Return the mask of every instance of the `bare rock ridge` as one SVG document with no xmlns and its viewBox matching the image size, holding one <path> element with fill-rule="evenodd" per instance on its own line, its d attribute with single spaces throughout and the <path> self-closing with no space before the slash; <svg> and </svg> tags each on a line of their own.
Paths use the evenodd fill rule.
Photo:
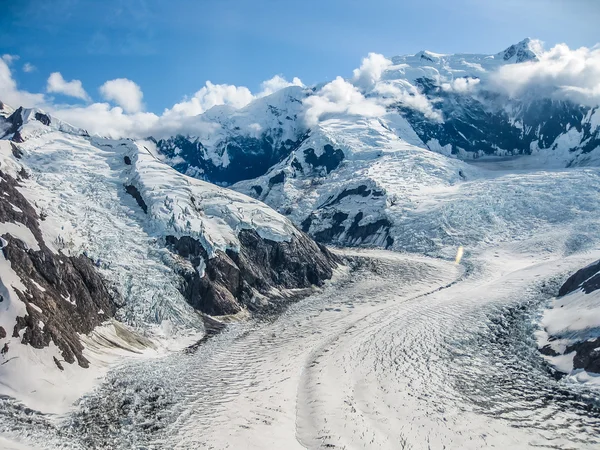
<svg viewBox="0 0 600 450">
<path fill-rule="evenodd" d="M 25 290 L 12 287 L 25 306 L 26 314 L 16 317 L 16 322 L 13 329 L 0 331 L 0 345 L 7 349 L 5 357 L 10 358 L 10 349 L 2 340 L 14 338 L 19 339 L 22 344 L 27 344 L 39 349 L 49 346 L 52 341 L 60 350 L 64 361 L 71 364 L 76 361 L 82 367 L 88 367 L 89 363 L 82 354 L 83 347 L 78 334 L 86 334 L 115 314 L 119 298 L 118 293 L 112 292 L 96 270 L 90 259 L 84 256 L 67 256 L 53 252 L 46 246 L 39 225 L 40 218 L 33 207 L 17 189 L 19 183 L 9 175 L 0 171 L 0 222 L 27 227 L 37 242 L 39 249 L 30 248 L 26 243 L 7 232 L 2 234 L 2 250 L 4 258 L 10 263 L 11 268 L 21 280 Z M 7 287 L 2 283 L 2 298 L 8 298 Z"/>
<path fill-rule="evenodd" d="M 253 230 L 243 230 L 239 232 L 240 252 L 229 250 L 225 252 L 218 251 L 215 257 L 209 259 L 207 253 L 198 240 L 187 236 L 179 238 L 167 235 L 166 240 L 169 247 L 180 256 L 189 261 L 196 270 L 189 270 L 182 265 L 179 272 L 185 281 L 182 292 L 190 304 L 195 308 L 213 315 L 235 314 L 245 308 L 251 311 L 263 310 L 279 298 L 291 296 L 290 289 L 303 289 L 322 285 L 324 281 L 331 278 L 338 261 L 336 257 L 323 246 L 317 244 L 303 233 L 289 241 L 277 242 L 262 238 Z M 206 267 L 200 268 L 207 261 Z"/>
</svg>

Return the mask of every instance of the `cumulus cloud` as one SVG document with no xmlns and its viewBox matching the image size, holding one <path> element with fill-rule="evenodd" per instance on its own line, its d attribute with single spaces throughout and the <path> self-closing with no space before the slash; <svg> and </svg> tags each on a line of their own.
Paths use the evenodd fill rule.
<svg viewBox="0 0 600 450">
<path fill-rule="evenodd" d="M 102 96 L 105 100 L 114 102 L 121 107 L 128 113 L 137 113 L 143 110 L 142 98 L 143 100 L 143 93 L 140 87 L 134 82 L 125 78 L 117 78 L 119 79 L 110 80 L 104 83 L 99 89 Z"/>
<path fill-rule="evenodd" d="M 362 60 L 361 66 L 353 71 L 353 76 L 349 82 L 338 76 L 333 82 L 327 84 L 314 95 L 310 96 L 303 101 L 306 107 L 305 117 L 308 126 L 313 126 L 329 114 L 340 113 L 370 117 L 379 117 L 386 114 L 388 107 L 400 104 L 420 111 L 427 117 L 434 120 L 441 120 L 441 113 L 435 109 L 433 105 L 425 95 L 421 94 L 417 88 L 406 81 L 400 80 L 385 80 L 384 72 L 392 66 L 392 61 L 379 54 L 371 53 Z"/>
<path fill-rule="evenodd" d="M 371 99 L 367 98 L 361 93 L 357 87 L 342 78 L 338 76 L 335 80 L 325 85 L 314 95 L 310 96 L 303 101 L 307 109 L 305 117 L 308 126 L 314 126 L 325 114 L 333 114 L 342 113 L 370 117 L 375 117 L 384 115 L 386 111 L 384 106 L 378 103 L 376 99 Z"/>
<path fill-rule="evenodd" d="M 81 99 L 86 101 L 90 101 L 90 98 L 84 89 L 80 80 L 76 80 L 66 81 L 63 77 L 60 72 L 54 72 L 49 77 L 47 81 L 47 87 L 46 89 L 48 93 L 56 93 Z"/>
<path fill-rule="evenodd" d="M 261 91 L 258 95 L 258 97 L 266 96 L 285 88 L 291 86 L 297 86 L 304 87 L 304 85 L 300 79 L 301 78 L 295 77 L 293 78 L 292 82 L 287 81 L 285 78 L 279 75 L 275 75 L 274 77 L 261 83 Z"/>
<path fill-rule="evenodd" d="M 384 71 L 392 65 L 392 62 L 380 54 L 373 53 L 369 53 L 367 57 L 362 60 L 361 66 L 353 71 L 353 78 L 352 80 L 355 85 L 363 89 L 368 90 L 374 87 L 378 81 L 380 81 Z"/>
<path fill-rule="evenodd" d="M 431 101 L 414 86 L 407 82 L 397 81 L 398 82 L 381 83 L 377 85 L 374 91 L 385 105 L 392 105 L 399 104 L 403 106 L 408 107 L 420 112 L 427 118 L 438 121 L 442 120 L 442 114 L 434 106 Z"/>
<path fill-rule="evenodd" d="M 36 70 L 36 67 L 30 63 L 29 64 L 28 62 L 24 64 L 22 70 L 27 73 L 28 73 L 32 72 Z"/>
<path fill-rule="evenodd" d="M 107 103 L 94 103 L 86 106 L 72 107 L 63 106 L 59 107 L 50 107 L 50 112 L 65 121 L 82 128 L 86 129 L 89 133 L 116 138 L 119 137 L 147 137 L 158 123 L 159 117 L 152 113 L 136 112 L 138 113 L 128 114 L 120 107 L 112 107 Z"/>
<path fill-rule="evenodd" d="M 446 91 L 450 92 L 463 93 L 473 92 L 481 81 L 479 78 L 465 77 L 460 77 L 462 78 L 457 78 L 449 82 L 443 83 L 441 84 L 441 88 Z"/>
<path fill-rule="evenodd" d="M 191 116 L 200 114 L 217 105 L 228 105 L 234 108 L 240 108 L 245 106 L 253 100 L 254 96 L 247 87 L 223 84 L 217 84 L 207 81 L 205 85 L 190 98 L 185 99 L 181 102 L 174 105 L 172 108 L 165 111 L 165 115 L 170 116 Z"/>
<path fill-rule="evenodd" d="M 41 105 L 46 101 L 43 94 L 32 93 L 18 89 L 17 84 L 13 77 L 9 66 L 4 57 L 0 59 L 0 101 L 1 101 L 15 108 L 19 106 L 32 107 Z"/>
<path fill-rule="evenodd" d="M 502 66 L 499 70 L 490 76 L 490 87 L 501 91 L 512 97 L 518 97 L 530 91 L 558 99 L 566 99 L 590 106 L 597 106 L 600 102 L 600 48 L 581 48 L 572 50 L 566 44 L 560 44 L 547 51 L 538 55 L 538 61 L 527 62 Z"/>
</svg>

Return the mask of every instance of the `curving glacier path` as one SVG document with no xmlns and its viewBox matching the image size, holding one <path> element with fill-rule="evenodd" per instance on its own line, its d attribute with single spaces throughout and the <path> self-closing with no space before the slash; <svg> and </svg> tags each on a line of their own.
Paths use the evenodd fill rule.
<svg viewBox="0 0 600 450">
<path fill-rule="evenodd" d="M 438 230 L 440 255 L 450 255 L 459 229 L 467 254 L 459 266 L 449 259 L 373 250 L 338 250 L 353 261 L 354 268 L 342 271 L 322 291 L 287 308 L 278 317 L 267 317 L 233 325 L 192 352 L 173 354 L 163 359 L 137 360 L 114 369 L 99 388 L 82 399 L 70 414 L 63 416 L 45 416 L 9 403 L 3 410 L 0 431 L 14 448 L 209 449 L 277 449 L 312 448 L 367 449 L 600 448 L 600 391 L 571 378 L 556 379 L 535 347 L 536 319 L 565 275 L 600 257 L 600 172 L 590 169 L 546 172 L 492 173 L 487 181 L 475 181 L 439 194 L 443 201 L 430 196 L 421 222 L 407 214 L 405 234 L 408 249 L 418 228 Z M 493 227 L 481 229 L 492 213 Z M 475 225 L 469 241 L 469 224 Z"/>
</svg>

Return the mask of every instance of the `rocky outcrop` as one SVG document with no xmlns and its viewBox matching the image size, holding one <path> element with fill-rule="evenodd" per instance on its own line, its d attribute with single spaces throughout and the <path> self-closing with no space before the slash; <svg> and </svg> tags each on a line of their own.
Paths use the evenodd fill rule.
<svg viewBox="0 0 600 450">
<path fill-rule="evenodd" d="M 582 369 L 588 372 L 600 373 L 600 319 L 596 319 L 600 310 L 600 260 L 579 270 L 569 277 L 559 290 L 558 297 L 554 303 L 553 308 L 547 311 L 544 316 L 544 324 L 549 332 L 548 343 L 539 350 L 544 354 L 550 357 L 555 357 L 561 355 L 573 355 L 572 370 Z"/>
<path fill-rule="evenodd" d="M 568 278 L 566 282 L 561 287 L 558 295 L 562 297 L 581 288 L 587 294 L 599 289 L 600 289 L 600 261 L 598 261 L 586 267 L 581 269 Z"/>
<path fill-rule="evenodd" d="M 239 234 L 240 248 L 239 252 L 228 250 L 224 252 L 218 251 L 211 259 L 199 241 L 187 236 L 179 237 L 167 236 L 166 241 L 170 249 L 190 264 L 180 264 L 179 271 L 185 281 L 182 287 L 182 292 L 190 304 L 195 308 L 209 314 L 216 315 L 234 314 L 245 308 L 253 312 L 264 311 L 277 306 L 282 300 L 301 295 L 301 292 L 290 293 L 291 289 L 305 289 L 321 285 L 333 276 L 333 269 L 338 265 L 338 259 L 324 247 L 317 244 L 304 234 L 300 233 L 289 241 L 279 242 L 261 238 L 255 230 L 242 230 Z"/>
<path fill-rule="evenodd" d="M 26 314 L 16 317 L 14 328 L 0 333 L 0 347 L 6 344 L 5 339 L 18 339 L 21 343 L 40 349 L 54 343 L 60 350 L 64 361 L 70 364 L 76 362 L 82 367 L 88 367 L 89 363 L 83 355 L 83 346 L 78 335 L 89 333 L 97 326 L 115 314 L 119 298 L 117 294 L 111 291 L 94 266 L 91 260 L 84 256 L 68 256 L 61 253 L 55 253 L 46 246 L 39 224 L 40 218 L 33 207 L 18 190 L 18 182 L 8 174 L 0 172 L 0 222 L 25 226 L 35 238 L 38 248 L 33 248 L 9 232 L 1 231 L 3 255 L 26 289 L 13 288 L 18 298 L 25 306 Z"/>
</svg>

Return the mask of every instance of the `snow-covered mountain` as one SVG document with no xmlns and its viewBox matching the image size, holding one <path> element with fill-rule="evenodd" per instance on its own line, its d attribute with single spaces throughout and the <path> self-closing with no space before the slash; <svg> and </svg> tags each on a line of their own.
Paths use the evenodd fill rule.
<svg viewBox="0 0 600 450">
<path fill-rule="evenodd" d="M 395 130 L 398 137 L 424 148 L 465 159 L 491 155 L 500 156 L 543 153 L 560 165 L 584 165 L 597 163 L 595 152 L 600 145 L 600 114 L 597 108 L 557 99 L 542 90 L 511 96 L 499 91 L 491 79 L 502 66 L 536 62 L 541 50 L 537 42 L 527 39 L 496 54 L 462 54 L 444 55 L 422 50 L 414 55 L 393 57 L 381 70 L 378 87 L 365 87 L 360 77 L 353 81 L 368 99 L 388 99 L 385 103 L 388 113 L 402 117 L 409 123 L 410 129 Z M 318 126 L 306 121 L 307 98 L 318 94 L 322 85 L 312 88 L 290 87 L 257 99 L 244 108 L 237 110 L 227 106 L 215 107 L 195 119 L 195 128 L 204 130 L 192 136 L 181 135 L 158 141 L 158 148 L 178 170 L 209 181 L 230 183 L 256 177 L 284 158 L 312 133 L 318 133 Z"/>
<path fill-rule="evenodd" d="M 244 179 L 253 178 L 264 174 L 266 170 L 286 157 L 302 142 L 307 132 L 303 122 L 303 101 L 311 91 L 294 85 L 276 92 L 267 97 L 259 98 L 240 110 L 226 105 L 216 106 L 192 120 L 193 128 L 200 134 L 192 136 L 179 135 L 166 139 L 155 141 L 160 153 L 166 157 L 165 161 L 179 171 L 211 182 L 231 184 Z"/>
<path fill-rule="evenodd" d="M 243 109 L 216 107 L 195 118 L 196 129 L 207 130 L 195 136 L 179 136 L 157 141 L 157 153 L 169 164 L 188 175 L 218 183 L 235 183 L 232 188 L 265 202 L 289 218 L 319 241 L 346 245 L 377 245 L 394 248 L 424 250 L 424 240 L 406 236 L 406 215 L 418 211 L 429 192 L 479 177 L 477 168 L 462 162 L 489 156 L 503 157 L 525 155 L 522 165 L 550 168 L 597 165 L 600 160 L 600 111 L 596 108 L 556 99 L 544 92 L 529 92 L 513 97 L 494 88 L 494 73 L 509 65 L 535 63 L 540 53 L 537 42 L 527 39 L 497 54 L 487 55 L 456 54 L 443 55 L 425 51 L 380 62 L 380 71 L 357 71 L 350 81 L 340 80 L 312 88 L 290 87 L 254 101 Z M 347 101 L 359 106 L 344 106 Z"/>
<path fill-rule="evenodd" d="M 229 315 L 268 308 L 330 278 L 337 259 L 296 228 L 290 221 L 255 199 L 181 174 L 162 162 L 142 143 L 89 137 L 87 133 L 40 111 L 18 108 L 4 119 L 0 147 L 0 231 L 2 250 L 0 265 L 0 347 L 2 354 L 0 394 L 13 396 L 43 408 L 77 394 L 77 387 L 86 377 L 81 368 L 95 367 L 93 378 L 111 353 L 155 352 L 171 337 L 200 337 L 204 330 L 202 314 Z M 35 390 L 49 379 L 57 388 Z M 72 393 L 67 395 L 59 387 L 68 382 Z"/>
</svg>

